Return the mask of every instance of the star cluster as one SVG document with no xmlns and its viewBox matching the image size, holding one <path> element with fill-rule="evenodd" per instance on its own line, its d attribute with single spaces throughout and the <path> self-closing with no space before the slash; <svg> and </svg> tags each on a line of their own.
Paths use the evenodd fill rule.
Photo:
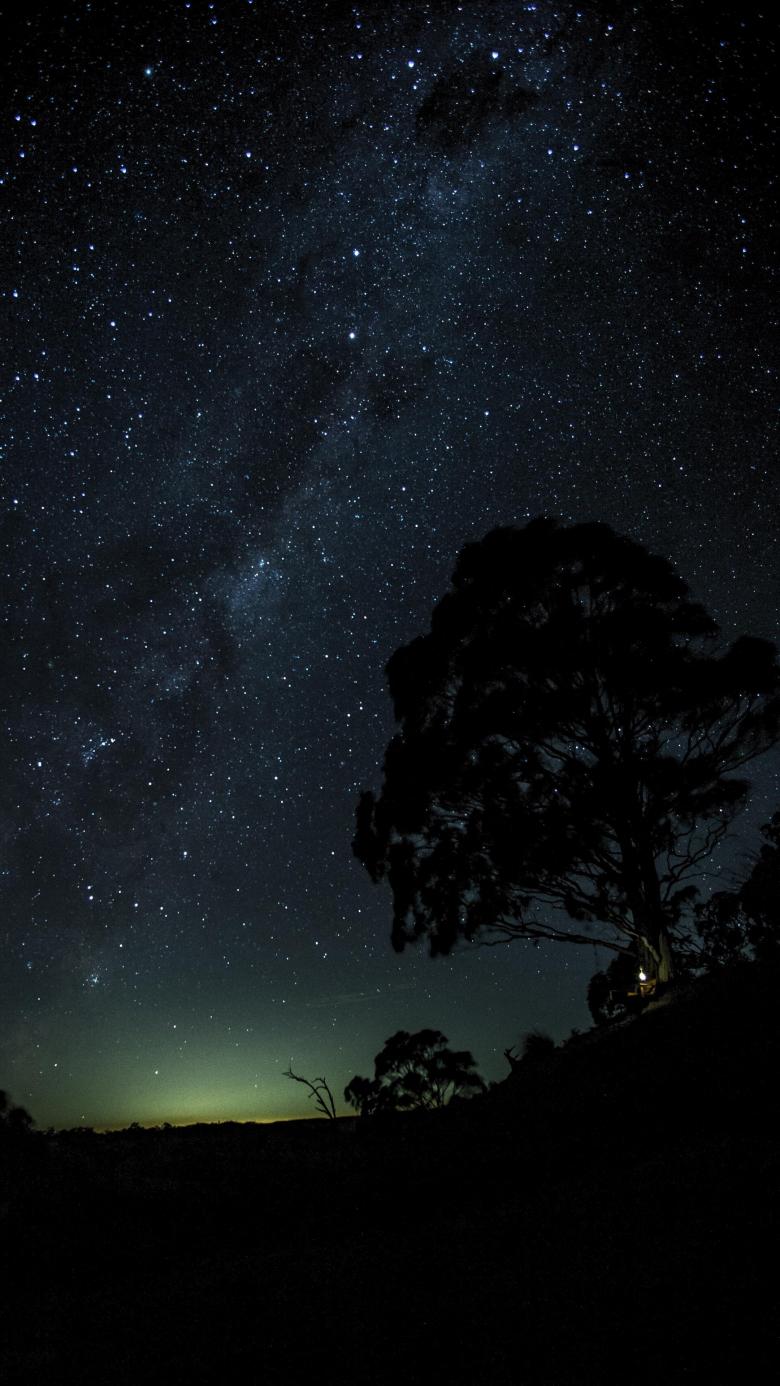
<svg viewBox="0 0 780 1386">
<path fill-rule="evenodd" d="M 2 777 L 3 1081 L 43 1124 L 280 1115 L 300 1109 L 282 1070 L 325 1071 L 338 1091 L 395 1029 L 436 1025 L 499 1077 L 503 1047 L 536 1023 L 560 1033 L 587 1021 L 582 994 L 595 960 L 572 951 L 473 950 L 439 962 L 389 951 L 389 899 L 371 886 L 349 851 L 357 792 L 375 781 L 392 722 L 382 668 L 395 647 L 423 629 L 463 541 L 542 512 L 605 520 L 671 558 L 729 634 L 776 635 L 777 505 L 769 427 L 774 386 L 770 348 L 773 27 L 762 7 L 698 3 L 366 4 L 182 0 L 138 11 L 112 1 L 26 8 L 5 46 L 0 174 L 2 204 L 4 669 Z M 753 823 L 775 807 L 775 779 L 762 772 Z"/>
</svg>

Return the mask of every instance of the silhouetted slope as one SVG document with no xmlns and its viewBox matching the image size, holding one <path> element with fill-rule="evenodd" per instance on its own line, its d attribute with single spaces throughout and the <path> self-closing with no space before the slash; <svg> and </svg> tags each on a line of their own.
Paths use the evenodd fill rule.
<svg viewBox="0 0 780 1386">
<path fill-rule="evenodd" d="M 621 1132 L 644 1149 L 693 1135 L 698 1138 L 741 1122 L 765 1126 L 767 1110 L 775 1100 L 780 1043 L 778 1016 L 780 973 L 776 967 L 745 964 L 686 984 L 635 1018 L 576 1037 L 547 1059 L 525 1064 L 489 1096 L 490 1122 L 514 1121 L 523 1109 L 541 1136 L 545 1127 L 578 1133 L 597 1150 L 602 1134 Z"/>
<path fill-rule="evenodd" d="M 62 1380 L 76 1360 L 81 1381 L 226 1381 L 288 1382 L 301 1374 L 339 1383 L 520 1383 L 535 1386 L 740 1380 L 752 1372 L 768 1376 L 777 1361 L 776 1305 L 771 1275 L 777 1236 L 777 1158 L 772 1136 L 778 1051 L 777 969 L 748 967 L 698 983 L 635 1021 L 581 1037 L 468 1105 L 404 1118 L 66 1137 L 38 1145 L 38 1165 L 17 1181 L 3 1231 L 13 1280 L 6 1316 L 5 1381 Z"/>
</svg>

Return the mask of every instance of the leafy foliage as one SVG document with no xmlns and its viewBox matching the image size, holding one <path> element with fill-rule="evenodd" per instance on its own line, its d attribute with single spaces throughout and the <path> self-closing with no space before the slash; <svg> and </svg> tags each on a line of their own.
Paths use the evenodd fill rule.
<svg viewBox="0 0 780 1386">
<path fill-rule="evenodd" d="M 555 1041 L 551 1035 L 536 1028 L 526 1033 L 522 1042 L 522 1060 L 533 1062 L 548 1058 L 557 1048 Z"/>
<path fill-rule="evenodd" d="M 587 1002 L 592 1018 L 596 1024 L 602 1024 L 624 1017 L 628 1012 L 628 991 L 637 985 L 637 971 L 633 959 L 625 954 L 617 954 L 604 971 L 597 971 L 590 980 L 587 991 Z"/>
<path fill-rule="evenodd" d="M 711 966 L 718 966 L 743 958 L 767 959 L 777 957 L 780 950 L 780 810 L 761 830 L 764 840 L 749 876 L 737 890 L 717 892 L 697 910 L 697 931 L 702 942 L 705 961 Z"/>
<path fill-rule="evenodd" d="M 501 528 L 461 551 L 450 590 L 434 609 L 430 632 L 395 652 L 386 669 L 399 730 L 386 751 L 382 794 L 362 796 L 353 848 L 375 881 L 389 880 L 394 898 L 392 941 L 397 950 L 425 935 L 434 954 L 448 952 L 458 937 L 596 942 L 643 960 L 662 981 L 671 972 L 671 940 L 696 893 L 692 880 L 744 804 L 749 786 L 743 767 L 776 740 L 780 723 L 779 672 L 773 645 L 745 636 L 721 653 L 713 647 L 719 629 L 668 563 L 601 523 L 563 527 L 541 518 L 521 529 Z"/>
<path fill-rule="evenodd" d="M 475 1061 L 469 1051 L 452 1051 L 447 1046 L 447 1037 L 437 1030 L 425 1029 L 415 1033 L 400 1030 L 388 1039 L 375 1060 L 375 1074 L 372 1080 L 356 1075 L 345 1089 L 344 1099 L 364 1115 L 373 1115 L 380 1112 L 442 1107 L 455 1097 L 469 1097 L 484 1090 L 484 1082 L 475 1069 Z"/>
<path fill-rule="evenodd" d="M 547 1059 L 556 1051 L 557 1047 L 554 1038 L 546 1032 L 538 1029 L 527 1031 L 521 1042 L 519 1056 L 515 1051 L 515 1047 L 506 1049 L 504 1053 L 513 1072 L 517 1071 L 523 1063 L 533 1063 Z"/>
<path fill-rule="evenodd" d="M 13 1102 L 6 1091 L 0 1089 L 0 1137 L 5 1136 L 12 1137 L 25 1135 L 32 1130 L 34 1123 L 33 1118 L 24 1107 Z"/>
</svg>

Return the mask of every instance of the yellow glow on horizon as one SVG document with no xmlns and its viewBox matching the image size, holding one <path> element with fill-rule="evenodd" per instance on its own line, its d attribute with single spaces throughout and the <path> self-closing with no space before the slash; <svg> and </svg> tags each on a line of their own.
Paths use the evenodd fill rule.
<svg viewBox="0 0 780 1386">
<path fill-rule="evenodd" d="M 101 1134 L 126 1130 L 134 1123 L 146 1130 L 153 1130 L 168 1126 L 174 1129 L 182 1129 L 196 1125 L 221 1125 L 228 1124 L 261 1126 L 292 1122 L 318 1120 L 327 1121 L 325 1117 L 315 1113 L 296 1113 L 288 1115 L 277 1115 L 266 1117 L 236 1117 L 195 1114 L 161 1119 L 157 1118 L 143 1119 L 136 1117 L 123 1121 L 96 1125 L 92 1129 Z"/>
</svg>

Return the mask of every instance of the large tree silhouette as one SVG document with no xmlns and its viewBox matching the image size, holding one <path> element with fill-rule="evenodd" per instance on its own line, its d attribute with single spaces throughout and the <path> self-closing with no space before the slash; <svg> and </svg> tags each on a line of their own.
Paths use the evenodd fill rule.
<svg viewBox="0 0 780 1386">
<path fill-rule="evenodd" d="M 564 527 L 540 518 L 521 528 L 499 528 L 459 555 L 451 589 L 434 609 L 430 633 L 395 652 L 386 669 L 399 730 L 386 751 L 382 792 L 361 797 L 354 850 L 375 881 L 389 880 L 394 898 L 392 941 L 397 950 L 425 934 L 433 953 L 447 953 L 458 936 L 592 942 L 631 955 L 662 983 L 673 973 L 672 942 L 695 890 L 691 878 L 701 871 L 749 793 L 743 767 L 777 740 L 779 716 L 777 653 L 769 642 L 743 636 L 725 651 L 717 647 L 718 627 L 666 561 L 600 523 Z"/>
<path fill-rule="evenodd" d="M 449 1049 L 446 1036 L 436 1030 L 424 1029 L 414 1033 L 399 1031 L 389 1038 L 375 1058 L 375 1077 L 371 1079 L 356 1075 L 345 1089 L 345 1100 L 363 1115 L 372 1115 L 381 1112 L 443 1107 L 454 1097 L 472 1096 L 484 1090 L 484 1081 L 476 1071 L 474 1058 L 469 1051 L 454 1051 Z"/>
</svg>

